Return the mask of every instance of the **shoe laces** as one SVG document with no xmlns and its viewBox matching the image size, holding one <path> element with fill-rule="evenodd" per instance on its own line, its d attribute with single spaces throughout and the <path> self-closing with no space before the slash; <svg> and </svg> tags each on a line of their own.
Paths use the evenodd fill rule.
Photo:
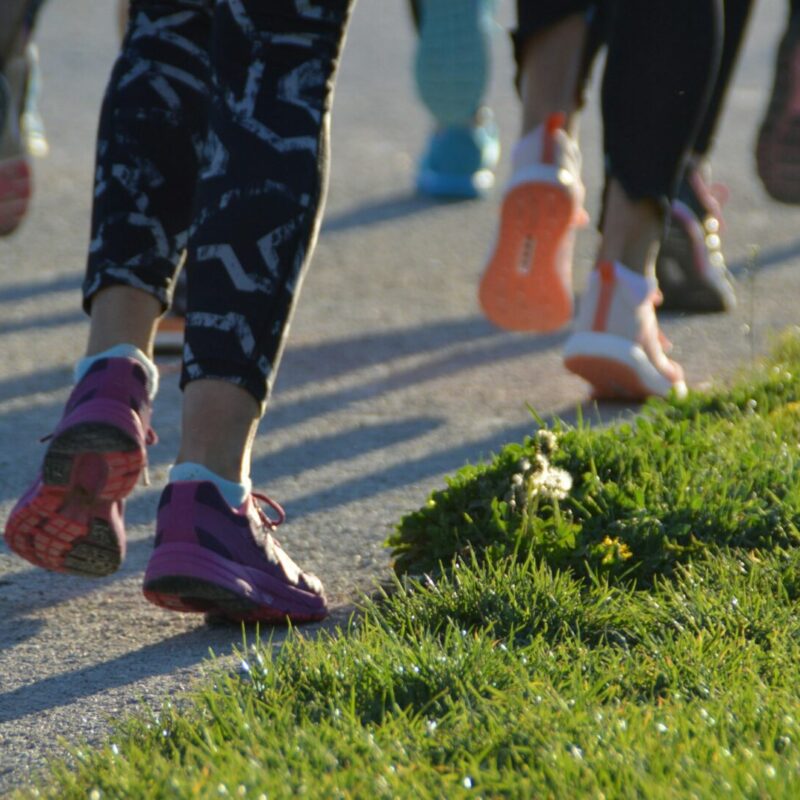
<svg viewBox="0 0 800 800">
<path fill-rule="evenodd" d="M 265 528 L 270 531 L 275 529 L 285 521 L 286 517 L 285 511 L 281 505 L 264 494 L 256 492 L 251 492 L 251 497 L 259 502 L 254 504 L 260 520 Z M 265 504 L 277 513 L 277 519 L 270 518 L 264 510 L 261 503 Z"/>
<path fill-rule="evenodd" d="M 691 187 L 707 214 L 717 220 L 720 232 L 725 226 L 722 210 L 729 197 L 729 190 L 723 183 L 708 183 L 700 168 L 690 169 L 688 180 Z"/>
</svg>

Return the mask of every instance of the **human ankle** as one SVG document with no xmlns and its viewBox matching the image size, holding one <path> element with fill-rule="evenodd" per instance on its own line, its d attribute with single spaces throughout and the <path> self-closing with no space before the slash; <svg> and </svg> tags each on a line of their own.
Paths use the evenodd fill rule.
<svg viewBox="0 0 800 800">
<path fill-rule="evenodd" d="M 168 479 L 170 483 L 186 481 L 207 481 L 212 483 L 216 486 L 227 503 L 233 508 L 239 508 L 245 501 L 252 491 L 252 484 L 248 476 L 239 480 L 230 480 L 204 465 L 199 463 L 186 461 L 187 462 L 176 463 L 170 470 Z"/>
<path fill-rule="evenodd" d="M 156 297 L 142 290 L 126 286 L 112 286 L 101 290 L 91 299 L 91 325 L 86 355 L 94 355 L 120 344 L 132 344 L 151 359 L 153 354 L 153 340 L 158 319 L 163 311 L 161 303 Z"/>
<path fill-rule="evenodd" d="M 655 264 L 663 228 L 663 219 L 658 205 L 651 199 L 631 200 L 616 181 L 612 181 L 606 196 L 601 240 L 597 257 L 598 262 L 606 261 L 619 262 L 632 271 L 648 277 L 655 276 Z"/>
<path fill-rule="evenodd" d="M 190 462 L 201 464 L 228 480 L 239 482 L 249 474 L 251 450 L 261 412 L 259 404 L 246 390 L 230 382 L 214 379 L 201 379 L 187 383 L 184 389 L 181 446 L 175 463 Z"/>
<path fill-rule="evenodd" d="M 522 103 L 522 137 L 543 123 L 555 111 L 563 111 L 566 116 L 566 129 L 572 134 L 578 110 L 578 87 L 587 27 L 585 15 L 575 14 L 531 37 L 524 45 L 519 74 L 519 90 Z M 559 76 L 555 81 L 552 76 Z"/>
<path fill-rule="evenodd" d="M 159 380 L 159 372 L 152 360 L 136 346 L 131 344 L 119 344 L 104 351 L 80 358 L 74 369 L 74 382 L 77 384 L 97 361 L 108 358 L 128 358 L 138 361 L 143 368 L 146 376 L 148 396 L 152 402 L 158 392 Z"/>
</svg>

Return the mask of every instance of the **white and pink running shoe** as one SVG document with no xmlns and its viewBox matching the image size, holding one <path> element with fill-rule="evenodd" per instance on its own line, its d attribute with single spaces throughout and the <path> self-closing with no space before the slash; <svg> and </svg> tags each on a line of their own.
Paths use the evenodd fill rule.
<svg viewBox="0 0 800 800">
<path fill-rule="evenodd" d="M 564 128 L 564 113 L 555 113 L 542 125 L 521 139 L 514 148 L 512 177 L 505 191 L 497 241 L 481 281 L 479 291 L 480 304 L 488 319 L 498 326 L 509 330 L 546 332 L 556 330 L 570 321 L 573 311 L 572 260 L 576 227 L 586 224 L 588 218 L 583 207 L 585 191 L 580 175 L 581 159 L 578 146 Z"/>
<path fill-rule="evenodd" d="M 636 274 L 619 263 L 600 262 L 593 271 L 575 323 L 575 331 L 565 343 L 564 362 L 567 369 L 583 378 L 592 385 L 596 399 L 643 400 L 650 396 L 665 396 L 674 391 L 679 398 L 685 396 L 687 391 L 682 368 L 664 353 L 669 346 L 658 325 L 654 308 L 660 303 L 660 294 L 655 281 Z"/>
</svg>

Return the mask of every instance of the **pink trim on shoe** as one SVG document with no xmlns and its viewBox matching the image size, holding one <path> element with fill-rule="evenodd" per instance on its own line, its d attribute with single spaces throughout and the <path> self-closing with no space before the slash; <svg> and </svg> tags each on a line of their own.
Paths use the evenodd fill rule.
<svg viewBox="0 0 800 800">
<path fill-rule="evenodd" d="M 0 162 L 0 236 L 6 236 L 15 231 L 21 223 L 28 210 L 32 193 L 32 172 L 29 160 L 25 157 L 17 157 Z"/>
</svg>

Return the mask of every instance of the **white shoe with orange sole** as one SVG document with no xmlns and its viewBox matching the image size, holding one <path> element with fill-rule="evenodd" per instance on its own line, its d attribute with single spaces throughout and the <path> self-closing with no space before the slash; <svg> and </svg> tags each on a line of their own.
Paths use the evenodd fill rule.
<svg viewBox="0 0 800 800">
<path fill-rule="evenodd" d="M 575 331 L 566 342 L 563 355 L 566 368 L 592 384 L 595 398 L 639 401 L 651 396 L 665 396 L 672 392 L 683 398 L 687 392 L 682 368 L 664 353 L 669 344 L 658 327 L 655 310 L 660 301 L 660 294 L 654 279 L 646 279 L 618 263 L 600 262 L 593 271 L 575 323 Z"/>
<path fill-rule="evenodd" d="M 583 205 L 585 191 L 580 175 L 580 152 L 576 143 L 564 129 L 565 116 L 558 112 L 550 116 L 544 124 L 520 140 L 515 147 L 513 175 L 505 191 L 497 241 L 481 281 L 479 291 L 480 304 L 488 319 L 500 327 L 511 330 L 545 332 L 556 330 L 570 321 L 573 311 L 572 264 L 575 230 L 588 221 Z"/>
</svg>

